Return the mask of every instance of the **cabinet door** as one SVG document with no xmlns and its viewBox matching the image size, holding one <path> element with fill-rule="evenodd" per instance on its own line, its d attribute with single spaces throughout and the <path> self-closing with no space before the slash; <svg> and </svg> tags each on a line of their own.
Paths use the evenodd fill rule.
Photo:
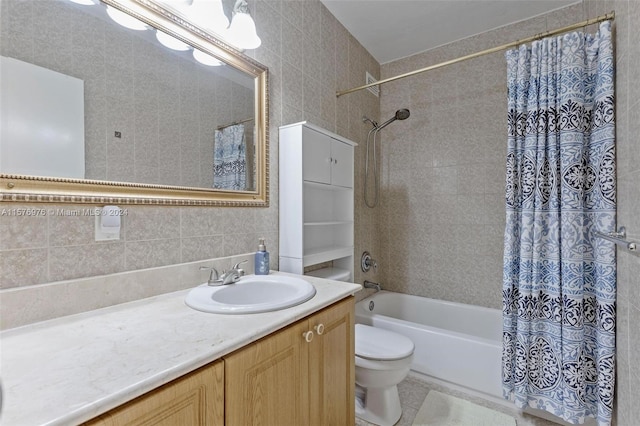
<svg viewBox="0 0 640 426">
<path fill-rule="evenodd" d="M 164 426 L 187 425 L 201 426 L 224 425 L 224 372 L 223 361 L 217 361 L 194 372 L 173 381 L 101 416 L 86 423 L 91 426 L 145 425 Z"/>
<path fill-rule="evenodd" d="M 309 425 L 308 378 L 307 364 L 309 343 L 302 336 L 308 329 L 307 321 L 304 320 L 266 337 L 224 358 L 226 379 L 225 394 L 225 417 L 227 426 L 270 425 Z"/>
<path fill-rule="evenodd" d="M 302 152 L 303 160 L 303 180 L 329 184 L 331 181 L 331 142 L 333 139 L 321 133 L 303 126 L 302 132 L 303 146 Z"/>
<path fill-rule="evenodd" d="M 350 297 L 312 316 L 309 320 L 309 327 L 317 334 L 309 346 L 310 413 L 310 425 L 325 426 L 333 425 L 340 426 L 355 425 L 355 393 L 354 314 L 354 298 Z M 321 335 L 317 335 L 318 328 L 322 324 L 324 329 Z"/>
<path fill-rule="evenodd" d="M 334 185 L 352 188 L 353 186 L 353 148 L 349 145 L 336 140 L 333 140 L 331 147 L 332 168 L 331 173 L 331 183 Z"/>
</svg>

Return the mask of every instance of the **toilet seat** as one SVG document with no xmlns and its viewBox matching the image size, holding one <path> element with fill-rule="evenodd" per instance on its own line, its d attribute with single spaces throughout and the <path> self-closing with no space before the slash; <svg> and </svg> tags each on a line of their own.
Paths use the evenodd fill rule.
<svg viewBox="0 0 640 426">
<path fill-rule="evenodd" d="M 414 351 L 414 343 L 407 337 L 394 332 L 362 324 L 355 324 L 355 352 L 356 356 L 364 359 L 382 361 L 391 361 L 400 360 L 411 356 Z"/>
</svg>

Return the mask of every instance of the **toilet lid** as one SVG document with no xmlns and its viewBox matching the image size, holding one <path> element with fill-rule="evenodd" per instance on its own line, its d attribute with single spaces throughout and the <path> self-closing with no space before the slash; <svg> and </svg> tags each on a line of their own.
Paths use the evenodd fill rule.
<svg viewBox="0 0 640 426">
<path fill-rule="evenodd" d="M 362 324 L 355 324 L 355 353 L 358 357 L 374 360 L 396 360 L 408 357 L 414 352 L 414 343 L 407 337 L 394 332 Z"/>
</svg>

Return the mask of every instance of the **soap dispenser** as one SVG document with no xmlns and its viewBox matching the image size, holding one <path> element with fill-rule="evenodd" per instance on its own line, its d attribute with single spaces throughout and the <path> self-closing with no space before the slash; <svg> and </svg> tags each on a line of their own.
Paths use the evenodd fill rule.
<svg viewBox="0 0 640 426">
<path fill-rule="evenodd" d="M 269 275 L 269 252 L 266 251 L 265 240 L 264 238 L 260 238 L 259 241 L 258 250 L 255 254 L 255 275 Z"/>
</svg>

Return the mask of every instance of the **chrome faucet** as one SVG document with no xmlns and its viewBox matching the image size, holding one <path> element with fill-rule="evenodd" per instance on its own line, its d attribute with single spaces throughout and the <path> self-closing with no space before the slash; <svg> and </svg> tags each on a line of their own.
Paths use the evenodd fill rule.
<svg viewBox="0 0 640 426">
<path fill-rule="evenodd" d="M 244 277 L 245 271 L 239 267 L 240 265 L 247 262 L 245 259 L 244 261 L 237 263 L 231 268 L 227 271 L 223 270 L 222 274 L 219 275 L 218 271 L 213 267 L 208 267 L 204 266 L 200 267 L 200 270 L 211 270 L 211 272 L 207 284 L 210 286 L 218 286 L 232 284 L 238 282 L 243 275 Z"/>
<path fill-rule="evenodd" d="M 240 268 L 240 264 L 246 263 L 249 260 L 244 260 L 244 261 L 237 263 L 228 271 L 223 271 L 223 272 L 219 279 L 222 283 L 217 285 L 225 285 L 235 283 L 240 280 L 241 277 L 244 276 L 245 272 L 244 270 Z"/>
<path fill-rule="evenodd" d="M 372 288 L 376 290 L 376 291 L 380 291 L 381 289 L 381 285 L 378 283 L 373 282 L 371 281 L 365 280 L 364 283 L 364 288 Z"/>
</svg>

